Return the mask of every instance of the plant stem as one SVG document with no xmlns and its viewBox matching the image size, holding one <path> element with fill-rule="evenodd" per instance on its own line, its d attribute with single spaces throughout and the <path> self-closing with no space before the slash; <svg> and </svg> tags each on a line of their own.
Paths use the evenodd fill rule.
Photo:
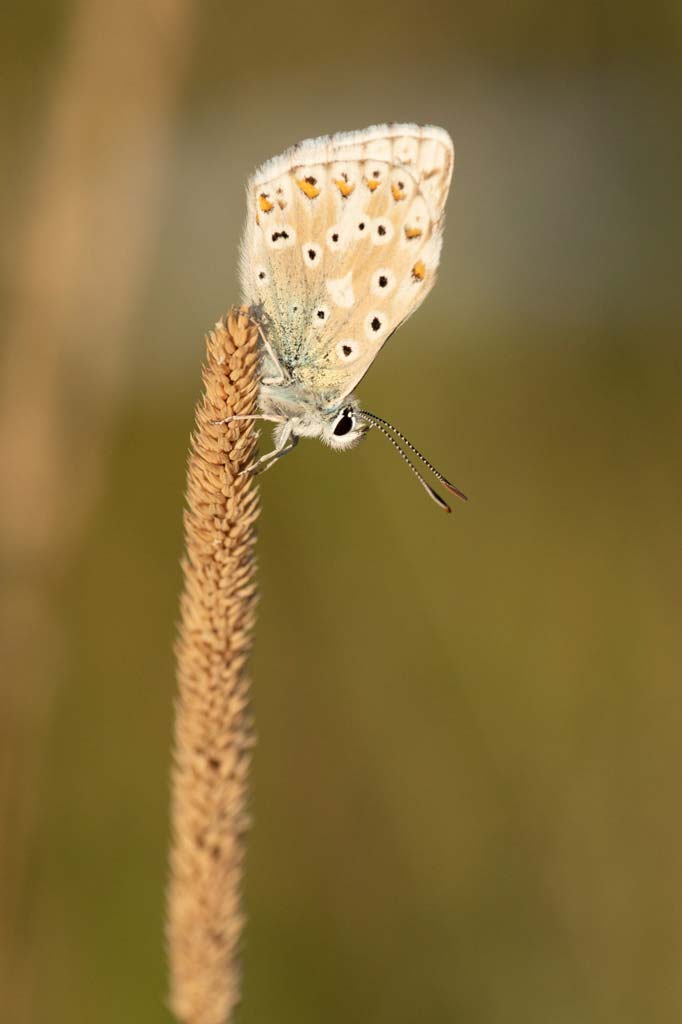
<svg viewBox="0 0 682 1024">
<path fill-rule="evenodd" d="M 178 692 L 175 725 L 175 759 L 172 781 L 172 830 L 167 931 L 170 965 L 170 1004 L 182 1024 L 227 1024 L 240 998 L 239 946 L 245 920 L 240 897 L 248 826 L 248 777 L 254 737 L 249 706 L 248 658 L 252 644 L 257 596 L 254 553 L 258 495 L 252 475 L 238 475 L 253 458 L 257 435 L 253 422 L 238 421 L 217 426 L 214 420 L 255 411 L 258 388 L 258 334 L 246 310 L 233 310 L 207 337 L 207 361 L 203 371 L 204 393 L 196 408 L 196 430 L 192 438 L 188 468 L 185 522 L 184 586 L 177 653 Z"/>
</svg>

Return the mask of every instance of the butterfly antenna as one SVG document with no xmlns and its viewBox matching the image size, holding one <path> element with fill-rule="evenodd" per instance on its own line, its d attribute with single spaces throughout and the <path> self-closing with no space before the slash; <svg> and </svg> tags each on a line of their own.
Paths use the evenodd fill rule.
<svg viewBox="0 0 682 1024">
<path fill-rule="evenodd" d="M 362 410 L 361 409 L 360 414 L 380 429 L 382 425 L 386 430 L 381 431 L 392 440 L 387 430 L 393 431 L 410 450 L 434 475 L 447 489 L 464 501 L 468 501 L 468 497 L 460 490 L 449 482 L 417 448 L 406 438 L 404 434 L 390 423 L 375 414 Z M 407 459 L 406 454 L 396 445 L 403 456 Z"/>
<path fill-rule="evenodd" d="M 431 498 L 442 508 L 450 514 L 451 508 L 433 488 L 431 487 L 411 461 L 398 443 L 385 427 L 379 417 L 377 417 L 360 411 L 359 415 L 365 418 L 370 428 L 375 427 L 386 437 L 398 452 Z"/>
</svg>

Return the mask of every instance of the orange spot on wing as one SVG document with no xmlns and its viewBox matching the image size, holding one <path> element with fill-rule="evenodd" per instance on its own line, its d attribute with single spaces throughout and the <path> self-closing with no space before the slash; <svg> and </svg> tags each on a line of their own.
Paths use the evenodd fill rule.
<svg viewBox="0 0 682 1024">
<path fill-rule="evenodd" d="M 369 190 L 373 192 L 380 185 L 380 181 L 375 179 L 369 179 L 366 183 Z"/>
<path fill-rule="evenodd" d="M 351 195 L 355 188 L 355 184 L 350 184 L 342 178 L 338 179 L 334 179 L 334 183 L 337 187 L 341 193 L 342 197 L 346 198 Z"/>
<path fill-rule="evenodd" d="M 314 177 L 309 176 L 301 179 L 296 179 L 296 183 L 303 193 L 310 199 L 314 199 L 319 195 L 321 190 L 317 185 L 317 181 Z"/>
<path fill-rule="evenodd" d="M 422 229 L 417 227 L 410 227 L 406 226 L 404 230 L 405 234 L 405 237 L 409 240 L 421 237 L 423 233 Z"/>
<path fill-rule="evenodd" d="M 270 201 L 265 193 L 261 193 L 258 200 L 259 204 L 260 210 L 265 213 L 270 213 L 274 207 L 274 204 Z"/>
<path fill-rule="evenodd" d="M 398 182 L 393 182 L 391 189 L 393 197 L 396 202 L 401 201 L 405 199 L 407 195 L 402 186 L 402 183 Z"/>
<path fill-rule="evenodd" d="M 418 260 L 415 264 L 412 269 L 412 276 L 415 281 L 423 281 L 424 279 L 426 270 L 425 265 L 422 260 Z"/>
</svg>

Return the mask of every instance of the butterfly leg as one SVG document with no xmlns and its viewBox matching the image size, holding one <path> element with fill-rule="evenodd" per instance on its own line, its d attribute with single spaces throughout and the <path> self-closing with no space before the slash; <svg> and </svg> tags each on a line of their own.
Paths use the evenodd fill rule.
<svg viewBox="0 0 682 1024">
<path fill-rule="evenodd" d="M 256 463 L 252 471 L 255 476 L 265 472 L 274 466 L 279 459 L 294 449 L 298 442 L 298 438 L 294 436 L 290 442 L 281 449 L 277 449 L 267 454 Z"/>
<path fill-rule="evenodd" d="M 292 433 L 290 427 L 281 438 L 277 447 L 259 458 L 250 464 L 241 471 L 240 475 L 249 473 L 257 475 L 266 471 L 272 467 L 280 458 L 294 449 L 298 442 L 298 436 Z"/>
<path fill-rule="evenodd" d="M 261 420 L 276 423 L 281 423 L 285 422 L 285 418 L 280 416 L 275 416 L 259 414 L 250 414 L 246 415 L 240 414 L 236 414 L 223 419 L 210 421 L 212 425 L 222 425 L 234 421 L 254 421 Z"/>
</svg>

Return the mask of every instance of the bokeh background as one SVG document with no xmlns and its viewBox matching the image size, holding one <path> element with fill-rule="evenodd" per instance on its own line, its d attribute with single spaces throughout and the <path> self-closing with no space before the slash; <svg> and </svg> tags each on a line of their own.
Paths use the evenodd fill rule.
<svg viewBox="0 0 682 1024">
<path fill-rule="evenodd" d="M 242 1023 L 457 1021 L 473 1024 L 665 1024 L 682 1020 L 682 916 L 680 539 L 682 432 L 680 401 L 681 7 L 673 0 L 613 3 L 396 2 L 254 6 L 184 0 L 42 0 L 7 13 L 1 46 L 2 334 L 0 430 L 3 650 L 1 721 L 0 1017 L 9 1024 L 167 1022 L 162 926 L 183 477 L 206 329 L 239 297 L 235 271 L 247 176 L 254 166 L 304 137 L 391 120 L 434 122 L 451 131 L 457 154 L 440 281 L 423 308 L 390 342 L 360 390 L 365 405 L 397 423 L 472 499 L 447 518 L 431 505 L 380 436 L 342 457 L 308 441 L 262 482 L 259 625 L 253 666 L 257 730 Z"/>
</svg>

